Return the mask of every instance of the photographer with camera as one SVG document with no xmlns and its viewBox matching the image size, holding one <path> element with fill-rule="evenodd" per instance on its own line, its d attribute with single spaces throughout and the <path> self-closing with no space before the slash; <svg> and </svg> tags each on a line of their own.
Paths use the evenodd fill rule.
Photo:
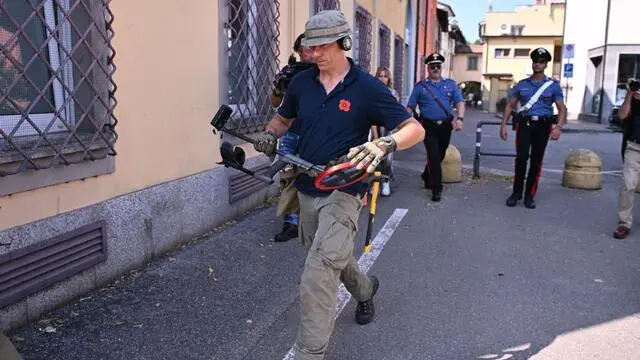
<svg viewBox="0 0 640 360">
<path fill-rule="evenodd" d="M 296 238 L 298 234 L 299 210 L 299 204 L 294 183 L 297 177 L 295 169 L 291 167 L 286 167 L 280 174 L 280 196 L 276 211 L 277 217 L 284 216 L 284 223 L 281 232 L 274 236 L 274 241 L 279 242 L 284 242 Z M 271 104 L 274 108 L 278 108 L 281 104 L 292 78 L 298 73 L 315 65 L 314 64 L 311 57 L 312 53 L 309 47 L 305 47 L 301 45 L 302 40 L 304 37 L 304 33 L 299 35 L 294 43 L 293 50 L 297 53 L 300 58 L 300 62 L 297 62 L 295 56 L 291 55 L 287 65 L 276 75 L 270 97 Z M 288 131 L 280 140 L 279 148 L 289 154 L 295 155 L 297 151 L 297 147 L 298 135 L 293 131 Z"/>
<path fill-rule="evenodd" d="M 618 226 L 613 236 L 617 239 L 623 239 L 627 237 L 630 232 L 633 220 L 633 216 L 634 194 L 638 181 L 640 169 L 640 81 L 636 80 L 631 80 L 628 85 L 628 91 L 619 112 L 620 119 L 623 121 L 627 138 L 624 153 L 624 159 L 623 180 L 619 192 L 619 209 L 618 213 L 619 219 Z"/>
</svg>

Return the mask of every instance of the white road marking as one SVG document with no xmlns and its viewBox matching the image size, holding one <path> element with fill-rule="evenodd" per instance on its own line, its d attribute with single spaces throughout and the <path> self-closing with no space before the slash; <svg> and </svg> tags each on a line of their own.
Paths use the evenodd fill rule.
<svg viewBox="0 0 640 360">
<path fill-rule="evenodd" d="M 372 241 L 372 246 L 370 252 L 366 254 L 362 254 L 358 262 L 361 271 L 367 273 L 372 266 L 386 244 L 391 238 L 393 234 L 408 211 L 407 209 L 396 208 L 385 224 Z M 336 319 L 340 314 L 351 298 L 351 294 L 345 289 L 344 285 L 341 284 L 339 288 L 337 310 L 335 316 Z M 294 357 L 293 348 L 291 348 L 282 360 L 293 360 Z"/>
</svg>

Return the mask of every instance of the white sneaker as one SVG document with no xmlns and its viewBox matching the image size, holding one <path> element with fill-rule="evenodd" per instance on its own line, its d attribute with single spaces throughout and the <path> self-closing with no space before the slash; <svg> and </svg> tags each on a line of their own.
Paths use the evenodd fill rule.
<svg viewBox="0 0 640 360">
<path fill-rule="evenodd" d="M 381 190 L 382 196 L 389 196 L 390 194 L 390 185 L 388 181 L 384 181 L 386 182 L 382 182 L 382 192 Z"/>
</svg>

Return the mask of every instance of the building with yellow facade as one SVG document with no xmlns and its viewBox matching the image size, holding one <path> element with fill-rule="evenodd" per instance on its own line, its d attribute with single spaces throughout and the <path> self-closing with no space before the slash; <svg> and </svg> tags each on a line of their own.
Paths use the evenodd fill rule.
<svg viewBox="0 0 640 360">
<path fill-rule="evenodd" d="M 519 81 L 532 74 L 531 66 L 530 53 L 535 48 L 544 47 L 553 55 L 553 59 L 545 71 L 547 76 L 560 79 L 561 72 L 565 6 L 564 1 L 538 1 L 532 4 L 516 7 L 513 11 L 501 12 L 489 11 L 485 20 L 479 24 L 480 36 L 484 44 L 483 55 L 483 70 L 482 89 L 483 107 L 490 112 L 495 112 L 497 103 L 506 96 L 508 90 Z"/>
</svg>

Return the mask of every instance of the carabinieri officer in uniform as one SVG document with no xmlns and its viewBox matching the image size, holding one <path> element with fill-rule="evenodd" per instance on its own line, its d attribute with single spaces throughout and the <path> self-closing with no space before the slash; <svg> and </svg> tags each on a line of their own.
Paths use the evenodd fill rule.
<svg viewBox="0 0 640 360">
<path fill-rule="evenodd" d="M 514 207 L 523 195 L 523 188 L 528 158 L 532 158 L 526 182 L 526 191 L 524 195 L 524 203 L 527 208 L 533 209 L 537 206 L 534 201 L 542 168 L 542 163 L 549 137 L 553 140 L 559 139 L 562 127 L 566 120 L 566 109 L 563 99 L 563 92 L 558 82 L 545 76 L 544 71 L 552 58 L 551 54 L 544 48 L 539 48 L 532 51 L 531 55 L 533 75 L 519 82 L 515 87 L 510 90 L 500 129 L 500 136 L 503 140 L 507 141 L 507 132 L 506 123 L 512 114 L 516 134 L 515 178 L 513 184 L 513 192 L 506 202 L 507 206 Z M 554 102 L 558 110 L 558 115 L 554 117 L 553 110 Z M 516 112 L 512 113 L 519 101 L 521 106 Z"/>
<path fill-rule="evenodd" d="M 463 129 L 463 120 L 465 109 L 464 100 L 461 93 L 454 80 L 441 77 L 442 65 L 445 59 L 441 54 L 433 53 L 427 57 L 426 62 L 428 69 L 428 78 L 416 84 L 410 96 L 407 106 L 408 110 L 415 116 L 416 105 L 419 109 L 419 119 L 426 132 L 424 143 L 427 153 L 427 161 L 423 172 L 421 176 L 427 189 L 432 189 L 432 201 L 441 201 L 442 188 L 442 175 L 441 164 L 445 157 L 453 129 L 459 131 Z M 456 105 L 456 114 L 451 108 Z"/>
</svg>

